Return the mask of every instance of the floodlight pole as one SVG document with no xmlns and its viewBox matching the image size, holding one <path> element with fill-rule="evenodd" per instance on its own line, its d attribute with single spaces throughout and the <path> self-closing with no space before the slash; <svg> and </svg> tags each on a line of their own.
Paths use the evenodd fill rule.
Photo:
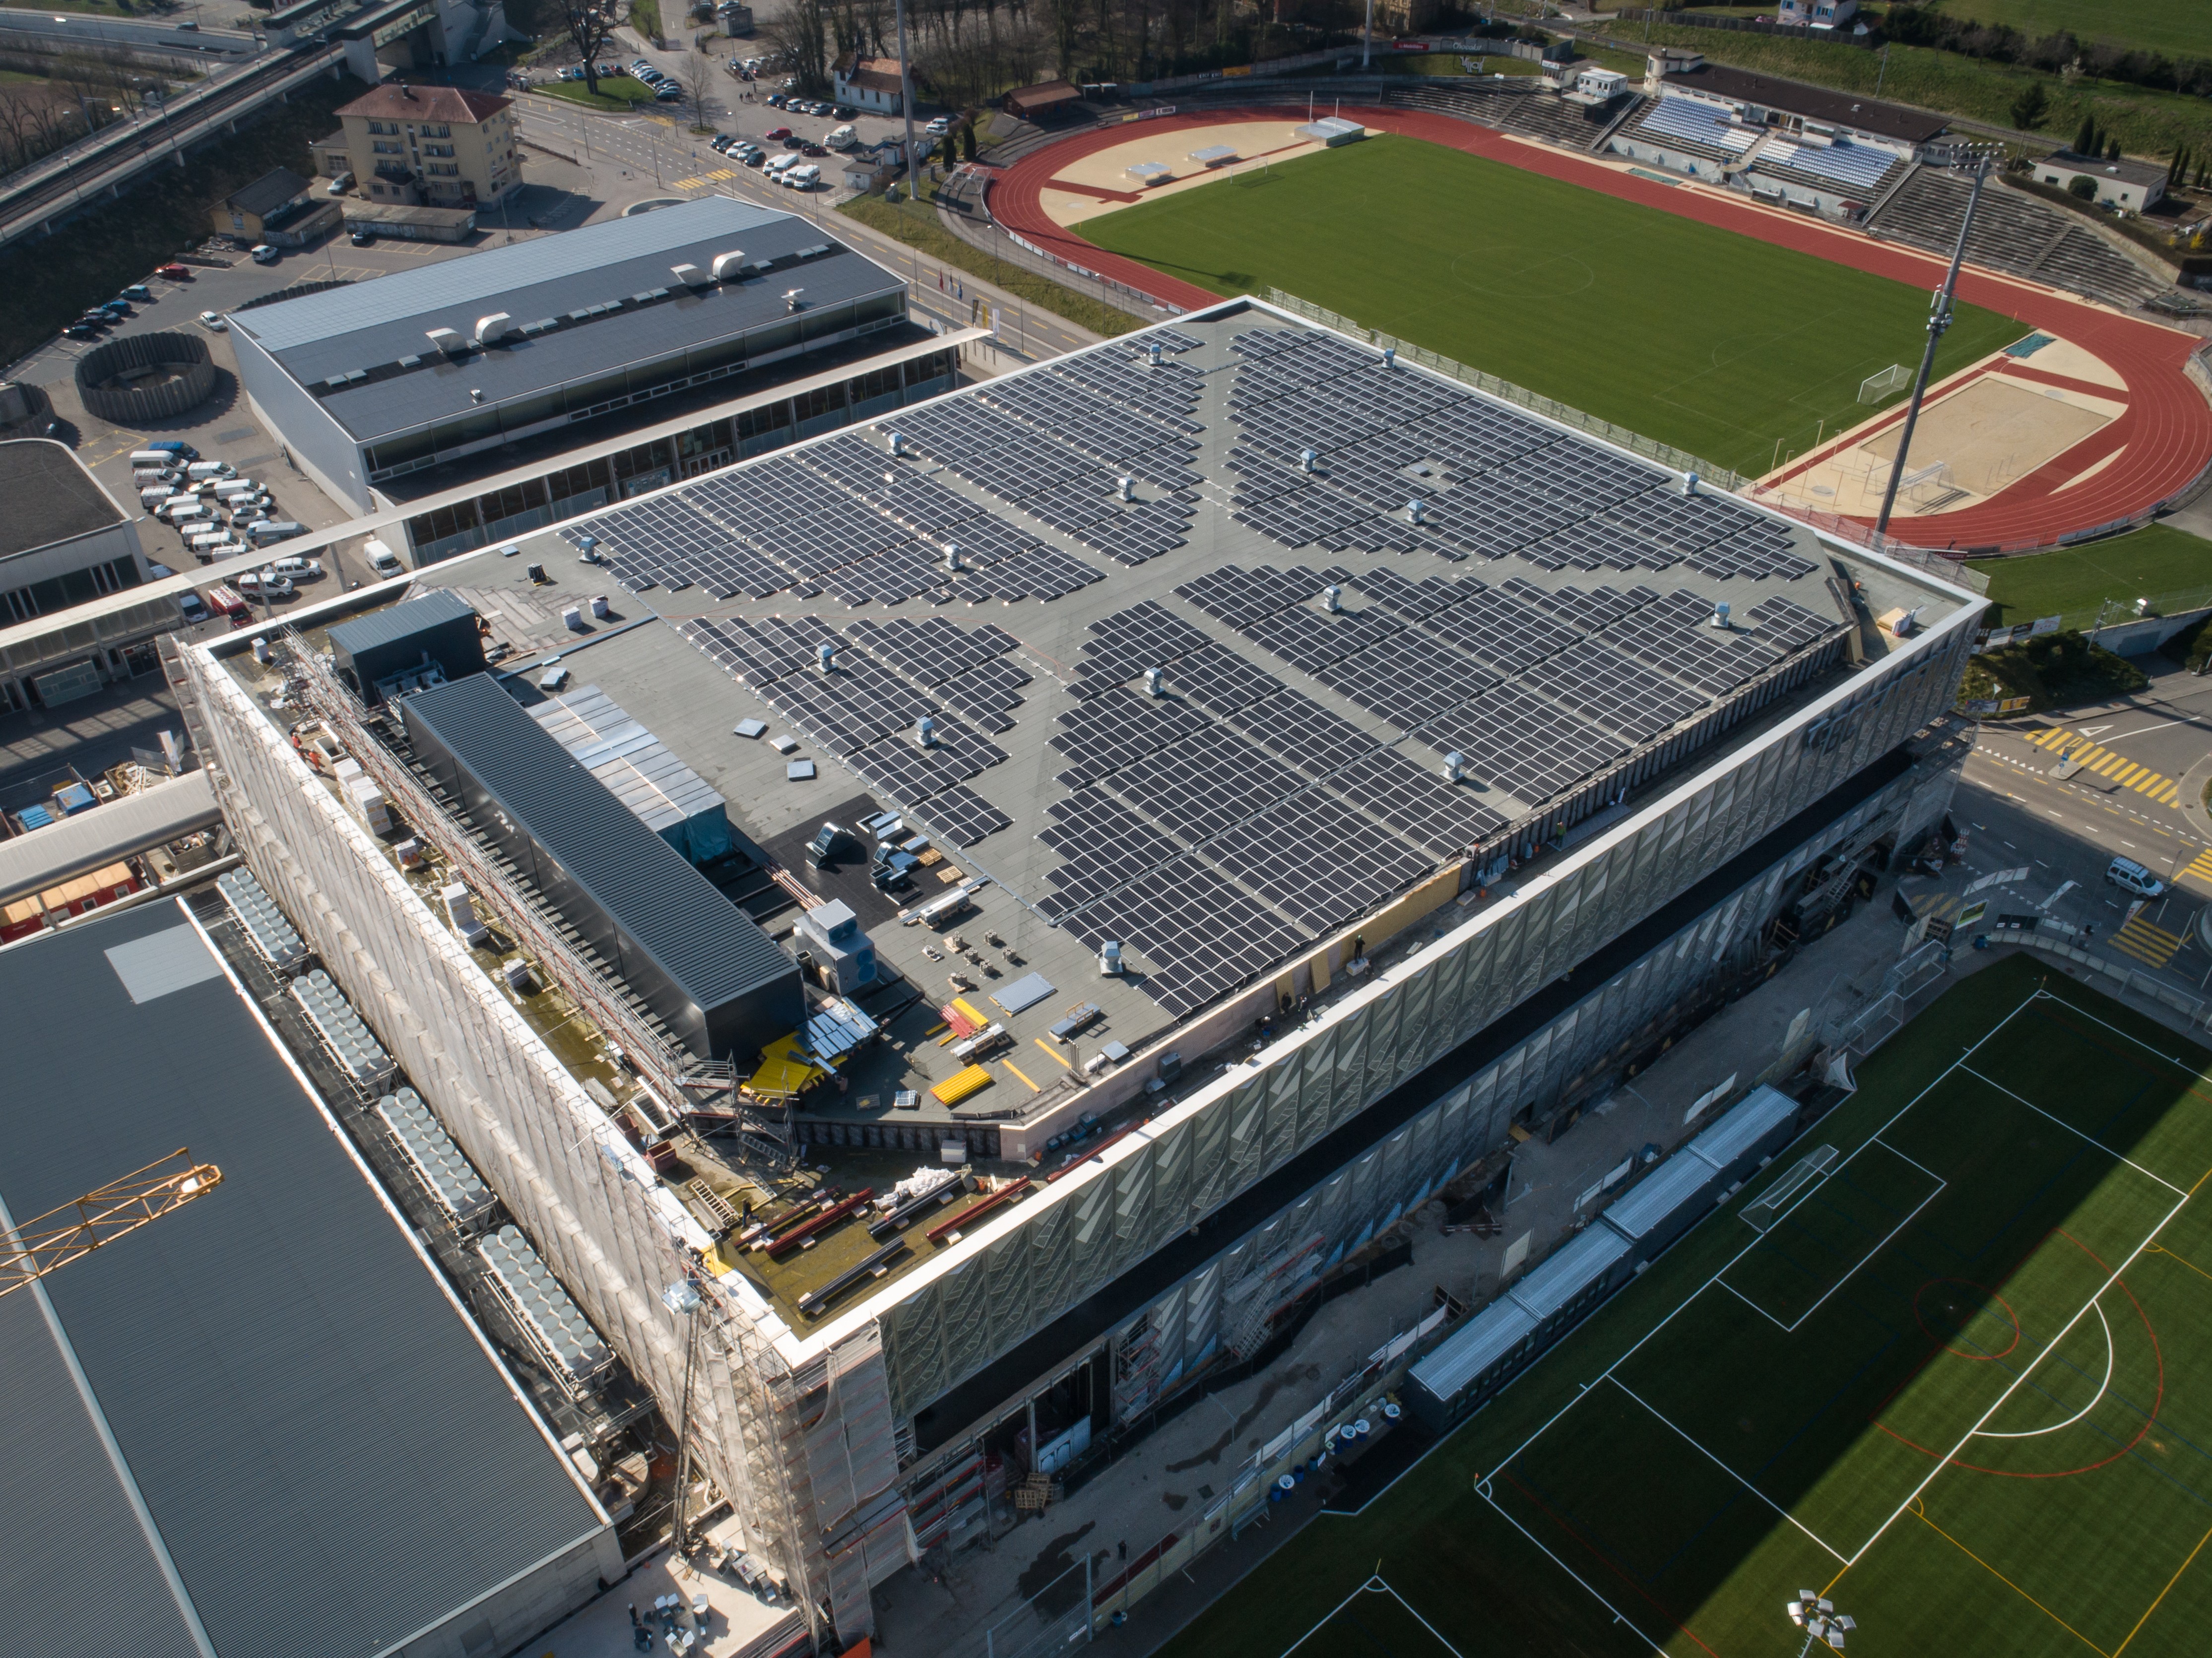
<svg viewBox="0 0 2212 1658">
<path fill-rule="evenodd" d="M 909 199 L 913 198 L 918 171 L 915 149 L 914 120 L 914 96 L 909 63 L 908 31 L 905 0 L 896 0 L 896 15 L 899 54 L 902 100 L 904 132 L 903 168 Z"/>
<path fill-rule="evenodd" d="M 1955 289 L 1975 210 L 1989 172 L 1990 157 L 1984 150 L 1978 158 L 1973 181 L 1945 281 L 1934 297 L 1927 325 L 1928 340 L 1909 404 L 1875 531 L 1875 544 L 1878 550 L 1886 538 L 1897 494 L 1940 340 L 1951 325 Z"/>
<path fill-rule="evenodd" d="M 1361 65 L 1364 71 L 1370 67 L 1371 54 L 1373 0 L 1367 0 L 1365 10 L 1365 21 L 1363 32 L 1363 43 Z"/>
</svg>

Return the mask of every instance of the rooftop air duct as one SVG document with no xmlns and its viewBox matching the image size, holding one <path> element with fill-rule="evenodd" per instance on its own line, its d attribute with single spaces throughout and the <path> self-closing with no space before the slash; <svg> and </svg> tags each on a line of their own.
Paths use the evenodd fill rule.
<svg viewBox="0 0 2212 1658">
<path fill-rule="evenodd" d="M 933 718 L 925 715 L 917 719 L 915 732 L 915 739 L 918 746 L 927 749 L 935 745 L 937 739 Z"/>
<path fill-rule="evenodd" d="M 902 432 L 894 430 L 889 434 L 890 450 L 893 456 L 898 457 L 905 455 L 906 437 Z"/>
<path fill-rule="evenodd" d="M 1331 585 L 1324 588 L 1322 595 L 1325 610 L 1333 614 L 1340 613 L 1342 609 L 1342 590 L 1340 586 Z"/>
<path fill-rule="evenodd" d="M 788 313 L 796 313 L 802 307 L 804 288 L 794 288 L 786 291 L 783 297 Z"/>
<path fill-rule="evenodd" d="M 945 568 L 949 571 L 957 572 L 964 568 L 961 550 L 957 543 L 945 543 L 944 552 Z"/>
<path fill-rule="evenodd" d="M 711 267 L 713 279 L 717 282 L 729 282 L 737 280 L 741 276 L 746 262 L 746 256 L 742 250 L 732 250 L 715 256 Z"/>
<path fill-rule="evenodd" d="M 833 641 L 823 641 L 817 646 L 817 670 L 824 675 L 834 671 L 837 645 Z"/>
<path fill-rule="evenodd" d="M 672 267 L 672 273 L 678 282 L 689 288 L 696 288 L 708 285 L 711 278 L 696 264 L 684 263 Z"/>
<path fill-rule="evenodd" d="M 1717 629 L 1726 630 L 1730 628 L 1730 606 L 1728 601 L 1716 601 L 1714 612 L 1709 624 Z"/>
<path fill-rule="evenodd" d="M 1122 947 L 1118 941 L 1108 940 L 1102 943 L 1097 957 L 1100 974 L 1105 976 L 1119 976 L 1122 971 Z"/>
<path fill-rule="evenodd" d="M 475 343 L 480 348 L 494 343 L 503 337 L 514 321 L 508 313 L 501 312 L 478 318 L 475 331 Z"/>
<path fill-rule="evenodd" d="M 1133 479 L 1127 475 L 1119 478 L 1117 483 L 1117 495 L 1119 499 L 1124 501 L 1133 501 Z"/>
<path fill-rule="evenodd" d="M 1386 348 L 1382 354 L 1383 365 L 1387 368 L 1394 368 L 1395 364 L 1395 348 Z"/>
<path fill-rule="evenodd" d="M 1466 758 L 1461 751 L 1454 750 L 1445 755 L 1443 762 L 1443 774 L 1448 780 L 1456 783 L 1464 778 L 1466 768 Z"/>
<path fill-rule="evenodd" d="M 1425 502 L 1418 497 L 1408 501 L 1406 510 L 1409 522 L 1417 525 L 1424 523 L 1425 515 Z"/>
<path fill-rule="evenodd" d="M 1303 471 L 1311 473 L 1316 471 L 1318 458 L 1317 451 L 1310 447 L 1303 449 L 1300 457 L 1300 467 Z"/>
<path fill-rule="evenodd" d="M 1685 496 L 1696 495 L 1698 491 L 1698 476 L 1694 471 L 1686 475 L 1683 484 L 1682 492 Z"/>
<path fill-rule="evenodd" d="M 1165 695 L 1164 682 L 1164 670 L 1158 667 L 1150 667 L 1144 671 L 1146 691 L 1151 696 L 1158 697 Z"/>
<path fill-rule="evenodd" d="M 426 331 L 427 337 L 437 349 L 447 355 L 458 355 L 467 350 L 467 341 L 454 329 L 441 327 Z"/>
</svg>

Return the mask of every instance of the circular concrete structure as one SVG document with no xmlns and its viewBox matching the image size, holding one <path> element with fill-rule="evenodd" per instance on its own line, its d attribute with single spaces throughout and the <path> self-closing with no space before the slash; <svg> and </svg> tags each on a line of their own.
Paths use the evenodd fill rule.
<svg viewBox="0 0 2212 1658">
<path fill-rule="evenodd" d="M 137 426 L 182 415 L 204 400 L 213 392 L 217 371 L 204 339 L 182 332 L 156 332 L 122 337 L 95 347 L 77 360 L 75 374 L 76 389 L 86 410 L 103 420 L 121 426 Z"/>
</svg>

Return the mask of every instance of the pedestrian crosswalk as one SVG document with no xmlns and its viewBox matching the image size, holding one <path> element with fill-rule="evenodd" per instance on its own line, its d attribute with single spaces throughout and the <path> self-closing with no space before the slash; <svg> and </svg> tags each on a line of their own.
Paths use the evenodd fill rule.
<svg viewBox="0 0 2212 1658">
<path fill-rule="evenodd" d="M 2154 968 L 2163 968 L 2187 941 L 2185 934 L 2169 932 L 2147 920 L 2141 913 L 2132 915 L 2111 938 L 2111 946 Z"/>
<path fill-rule="evenodd" d="M 2197 856 L 2194 861 L 2182 871 L 2182 876 L 2212 884 L 2212 847 L 2209 847 Z"/>
<path fill-rule="evenodd" d="M 2084 771 L 2141 794 L 2157 805 L 2177 805 L 2181 798 L 2175 780 L 2112 752 L 2066 728 L 2050 728 L 2027 733 L 2027 740 L 2074 762 Z"/>
</svg>

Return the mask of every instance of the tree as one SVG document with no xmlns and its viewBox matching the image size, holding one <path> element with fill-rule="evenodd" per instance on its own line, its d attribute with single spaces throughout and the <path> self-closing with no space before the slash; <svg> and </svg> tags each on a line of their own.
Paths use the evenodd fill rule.
<svg viewBox="0 0 2212 1658">
<path fill-rule="evenodd" d="M 2108 139 L 2106 149 L 2106 160 L 2117 161 L 2122 158 L 2120 143 L 2117 137 Z"/>
<path fill-rule="evenodd" d="M 2077 175 L 2070 180 L 2067 186 L 2069 193 L 2081 200 L 2093 201 L 2097 194 L 2097 186 L 2094 179 L 2085 175 Z"/>
<path fill-rule="evenodd" d="M 2097 130 L 2094 114 L 2085 114 L 2071 149 L 2074 154 L 2083 155 L 2094 155 L 2097 152 Z"/>
<path fill-rule="evenodd" d="M 963 125 L 960 130 L 963 159 L 972 162 L 976 159 L 977 145 L 974 125 L 972 121 Z"/>
<path fill-rule="evenodd" d="M 2049 111 L 2049 99 L 2042 81 L 2033 81 L 2012 103 L 2009 112 L 2016 129 L 2031 131 L 2039 127 Z"/>
<path fill-rule="evenodd" d="M 708 105 L 716 86 L 714 61 L 702 50 L 696 48 L 684 56 L 676 76 L 684 94 L 682 106 L 695 130 L 704 130 L 711 125 Z"/>
<path fill-rule="evenodd" d="M 598 96 L 598 66 L 601 54 L 611 40 L 617 29 L 629 21 L 630 0 L 559 0 L 562 31 L 580 53 L 588 92 Z"/>
</svg>

